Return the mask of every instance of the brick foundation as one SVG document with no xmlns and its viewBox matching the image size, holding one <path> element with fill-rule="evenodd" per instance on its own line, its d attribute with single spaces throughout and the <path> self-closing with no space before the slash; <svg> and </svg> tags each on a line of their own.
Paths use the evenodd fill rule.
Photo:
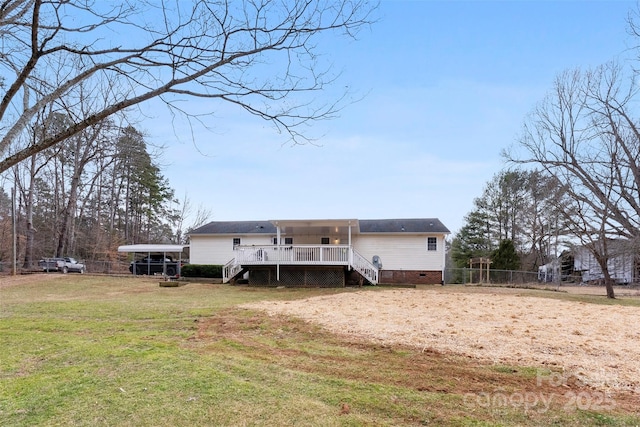
<svg viewBox="0 0 640 427">
<path fill-rule="evenodd" d="M 380 271 L 379 280 L 379 284 L 442 284 L 442 271 L 436 271 L 406 270 L 383 270 Z"/>
</svg>

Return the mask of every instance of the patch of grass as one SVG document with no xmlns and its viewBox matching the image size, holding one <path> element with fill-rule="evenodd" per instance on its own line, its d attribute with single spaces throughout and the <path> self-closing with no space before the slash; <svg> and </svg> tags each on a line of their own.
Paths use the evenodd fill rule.
<svg viewBox="0 0 640 427">
<path fill-rule="evenodd" d="M 571 385 L 560 389 L 537 381 L 538 368 L 479 364 L 474 360 L 438 352 L 378 345 L 330 334 L 317 326 L 302 321 L 238 308 L 237 304 L 266 299 L 294 299 L 353 290 L 345 289 L 262 289 L 193 283 L 179 288 L 161 288 L 153 279 L 94 277 L 86 275 L 0 288 L 0 333 L 2 350 L 0 370 L 0 424 L 4 426 L 48 425 L 101 426 L 213 425 L 224 426 L 251 425 L 362 426 L 434 425 L 442 426 L 553 425 L 640 425 L 633 396 L 616 396 L 613 408 L 573 407 L 571 397 L 594 391 Z"/>
</svg>

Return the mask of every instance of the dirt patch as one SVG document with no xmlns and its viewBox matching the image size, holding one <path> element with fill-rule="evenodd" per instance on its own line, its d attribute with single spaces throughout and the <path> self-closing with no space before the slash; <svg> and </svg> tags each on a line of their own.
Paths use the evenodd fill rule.
<svg viewBox="0 0 640 427">
<path fill-rule="evenodd" d="M 491 362 L 495 364 L 548 367 L 563 372 L 562 378 L 576 378 L 588 385 L 602 390 L 640 392 L 640 309 L 636 307 L 600 305 L 502 293 L 473 293 L 441 292 L 426 290 L 403 289 L 377 292 L 362 291 L 290 301 L 269 301 L 242 305 L 242 307 L 261 310 L 273 314 L 285 314 L 316 323 L 333 332 L 386 345 L 400 344 L 426 351 L 442 351 Z"/>
</svg>

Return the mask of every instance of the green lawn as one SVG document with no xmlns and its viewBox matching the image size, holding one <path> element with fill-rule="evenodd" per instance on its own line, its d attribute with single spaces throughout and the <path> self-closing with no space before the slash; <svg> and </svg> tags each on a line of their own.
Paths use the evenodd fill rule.
<svg viewBox="0 0 640 427">
<path fill-rule="evenodd" d="M 157 280 L 69 275 L 59 278 L 0 288 L 0 426 L 62 425 L 67 426 L 348 426 L 449 425 L 472 426 L 515 425 L 586 425 L 629 426 L 640 425 L 635 396 L 614 396 L 612 408 L 570 404 L 572 396 L 597 396 L 579 388 L 559 391 L 536 383 L 537 370 L 530 367 L 483 366 L 474 361 L 436 352 L 378 346 L 335 336 L 304 322 L 236 308 L 239 303 L 267 299 L 291 299 L 352 290 L 304 289 L 258 289 L 194 283 L 174 288 L 159 288 Z M 439 286 L 424 292 L 438 292 Z"/>
</svg>

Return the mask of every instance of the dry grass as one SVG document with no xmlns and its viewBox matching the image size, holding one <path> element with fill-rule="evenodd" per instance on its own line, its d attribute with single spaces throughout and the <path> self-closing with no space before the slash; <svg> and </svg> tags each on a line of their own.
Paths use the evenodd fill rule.
<svg viewBox="0 0 640 427">
<path fill-rule="evenodd" d="M 428 425 L 449 426 L 640 425 L 639 395 L 623 390 L 615 394 L 599 392 L 573 377 L 559 377 L 553 364 L 550 369 L 481 360 L 474 350 L 467 355 L 455 349 L 445 351 L 392 341 L 416 320 L 432 319 L 424 327 L 434 330 L 438 314 L 461 314 L 488 298 L 497 302 L 503 295 L 523 304 L 544 300 L 561 308 L 567 298 L 584 298 L 566 293 L 508 289 L 436 287 L 418 291 L 392 291 L 344 289 L 266 289 L 196 283 L 176 288 L 160 288 L 156 279 L 144 278 L 49 274 L 10 278 L 0 275 L 0 335 L 3 339 L 3 354 L 0 369 L 0 426 L 48 425 L 189 426 L 206 425 L 409 426 Z M 283 306 L 297 306 L 302 299 L 318 313 L 347 316 L 346 326 L 334 334 L 316 323 L 239 307 L 260 301 L 274 301 Z M 412 312 L 388 339 L 355 334 L 356 319 L 369 311 L 368 304 L 379 309 L 363 319 L 372 325 L 386 317 L 393 326 L 392 312 Z M 571 327 L 570 337 L 583 338 L 586 331 Z M 493 321 L 500 322 L 502 304 L 497 305 Z M 450 300 L 449 309 L 432 307 Z M 607 302 L 603 297 L 588 297 L 584 300 Z M 507 317 L 512 324 L 521 319 Z"/>
<path fill-rule="evenodd" d="M 0 289 L 14 286 L 25 285 L 30 285 L 36 283 L 41 283 L 48 282 L 52 280 L 58 280 L 66 277 L 65 275 L 56 273 L 50 273 L 48 274 L 32 274 L 13 276 L 6 274 L 0 274 Z"/>
<path fill-rule="evenodd" d="M 332 332 L 389 345 L 403 345 L 455 354 L 493 363 L 521 366 L 539 366 L 562 370 L 565 374 L 600 390 L 627 391 L 640 395 L 640 309 L 636 307 L 591 304 L 522 295 L 515 290 L 485 288 L 471 293 L 431 288 L 427 290 L 404 289 L 376 292 L 364 291 L 347 294 L 314 297 L 298 301 L 270 301 L 243 305 L 247 308 L 264 310 L 272 314 L 286 314 L 320 324 Z"/>
</svg>

